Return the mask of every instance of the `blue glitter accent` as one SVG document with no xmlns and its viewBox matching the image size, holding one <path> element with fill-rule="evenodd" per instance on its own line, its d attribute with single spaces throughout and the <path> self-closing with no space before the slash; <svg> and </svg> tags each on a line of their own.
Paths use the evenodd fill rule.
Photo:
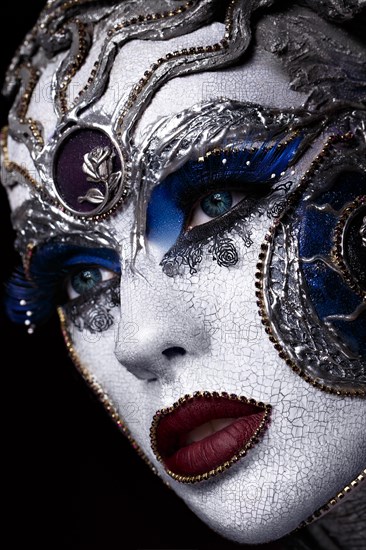
<svg viewBox="0 0 366 550">
<path fill-rule="evenodd" d="M 276 144 L 267 149 L 269 144 L 265 143 L 258 149 L 253 152 L 247 144 L 244 150 L 223 152 L 206 157 L 203 162 L 189 161 L 181 168 L 169 176 L 153 190 L 148 206 L 147 215 L 146 235 L 149 240 L 168 250 L 176 241 L 183 230 L 185 221 L 195 203 L 206 194 L 216 191 L 222 191 L 229 186 L 244 192 L 248 184 L 265 185 L 269 182 L 276 183 L 281 173 L 287 169 L 302 140 L 302 136 L 298 136 L 285 146 L 280 147 Z M 271 178 L 272 174 L 276 174 L 276 178 Z"/>
<path fill-rule="evenodd" d="M 147 212 L 147 228 L 146 235 L 148 239 L 167 249 L 176 241 L 182 229 L 185 217 L 185 212 L 174 202 L 171 189 L 174 185 L 171 177 L 168 182 L 157 186 L 152 193 Z"/>
<path fill-rule="evenodd" d="M 366 193 L 366 180 L 364 174 L 345 171 L 337 177 L 333 183 L 332 187 L 308 202 L 301 203 L 297 209 L 299 232 L 299 248 L 300 258 L 309 260 L 313 257 L 318 256 L 311 262 L 302 262 L 301 267 L 307 287 L 307 293 L 319 318 L 324 321 L 328 316 L 337 315 L 351 315 L 362 302 L 362 298 L 349 286 L 340 273 L 320 260 L 319 256 L 330 262 L 332 261 L 332 249 L 334 245 L 334 230 L 339 220 L 339 214 L 346 205 L 352 203 L 357 197 Z M 366 359 L 366 315 L 362 314 L 354 321 L 330 320 L 331 324 L 337 331 L 340 337 L 350 348 L 355 353 Z M 317 210 L 313 205 L 324 206 L 328 204 L 334 211 Z"/>
<path fill-rule="evenodd" d="M 31 281 L 27 280 L 22 267 L 17 268 L 7 285 L 7 294 L 5 304 L 8 316 L 14 322 L 18 324 L 24 324 L 27 320 L 34 324 L 42 323 L 50 317 L 58 304 L 58 299 L 66 278 L 79 267 L 81 269 L 86 266 L 97 266 L 120 274 L 120 267 L 118 255 L 114 250 L 103 248 L 88 248 L 52 242 L 36 250 L 32 258 L 30 271 Z M 28 311 L 32 312 L 31 316 L 26 315 Z M 24 300 L 25 304 L 21 305 Z"/>
<path fill-rule="evenodd" d="M 355 293 L 351 289 L 340 277 L 339 274 L 334 271 L 320 261 L 316 261 L 311 264 L 302 264 L 302 268 L 308 287 L 308 293 L 318 315 L 322 320 L 329 315 L 336 315 L 352 313 L 360 303 L 360 297 Z"/>
<path fill-rule="evenodd" d="M 319 217 L 319 212 L 309 207 L 306 210 L 305 206 L 300 212 L 300 216 L 303 217 L 302 226 L 300 246 L 300 252 L 302 257 L 309 258 L 317 254 L 327 255 L 332 245 L 333 239 L 333 234 L 338 220 L 333 214 L 323 213 Z"/>
<path fill-rule="evenodd" d="M 321 194 L 318 198 L 314 200 L 314 203 L 320 205 L 329 204 L 336 210 L 342 209 L 347 202 L 352 202 L 355 197 L 365 194 L 366 191 L 365 186 L 365 175 L 360 173 L 350 172 L 343 172 L 336 180 L 331 189 Z"/>
</svg>

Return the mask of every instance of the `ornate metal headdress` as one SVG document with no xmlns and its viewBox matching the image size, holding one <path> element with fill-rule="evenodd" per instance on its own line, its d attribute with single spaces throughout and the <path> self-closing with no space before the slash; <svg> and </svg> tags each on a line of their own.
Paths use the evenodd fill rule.
<svg viewBox="0 0 366 550">
<path fill-rule="evenodd" d="M 4 185 L 21 180 L 29 184 L 49 202 L 57 205 L 73 216 L 98 220 L 106 216 L 126 200 L 134 180 L 133 146 L 135 128 L 140 116 L 153 96 L 164 83 L 175 77 L 227 66 L 240 58 L 247 49 L 251 40 L 250 22 L 253 13 L 276 4 L 273 0 L 231 0 L 224 3 L 217 0 L 179 0 L 140 1 L 53 0 L 48 2 L 36 26 L 29 34 L 15 57 L 9 70 L 4 90 L 7 95 L 17 94 L 9 116 L 9 129 L 3 133 L 2 153 L 5 170 Z M 103 102 L 116 57 L 131 40 L 163 40 L 188 34 L 216 20 L 225 21 L 225 30 L 217 43 L 197 45 L 170 52 L 155 60 L 143 74 L 136 74 L 136 81 L 127 94 L 117 98 L 111 110 L 103 110 Z M 308 90 L 314 77 L 314 63 L 299 65 L 299 45 L 293 35 L 286 33 L 286 27 L 305 25 L 307 21 L 290 17 L 283 24 L 283 38 L 269 41 L 262 36 L 262 43 L 281 57 L 293 79 L 293 88 Z M 314 0 L 303 0 L 302 4 L 320 12 L 322 16 L 338 22 L 350 20 L 362 11 L 362 1 L 349 2 L 346 9 L 340 0 L 328 0 L 320 5 Z M 362 52 L 347 53 L 341 39 L 335 46 L 331 56 L 347 56 L 347 66 L 353 67 L 349 83 L 358 78 L 357 90 L 366 89 L 365 79 L 359 76 L 366 73 Z M 338 75 L 327 66 L 326 78 L 318 80 L 316 103 L 324 100 L 324 95 L 341 99 L 346 90 L 337 88 Z M 50 78 L 49 95 L 45 100 L 47 121 L 35 120 L 32 114 L 32 102 L 42 100 L 35 95 L 45 92 L 46 78 Z M 21 165 L 12 159 L 8 140 L 26 145 L 28 162 Z M 58 64 L 55 72 L 46 76 L 49 59 Z M 311 39 L 310 35 L 301 42 L 305 50 Z M 264 24 L 265 35 L 270 34 L 268 26 Z M 33 163 L 36 175 L 27 167 Z M 319 65 L 319 74 L 325 69 Z M 323 31 L 314 28 L 315 34 Z"/>
</svg>

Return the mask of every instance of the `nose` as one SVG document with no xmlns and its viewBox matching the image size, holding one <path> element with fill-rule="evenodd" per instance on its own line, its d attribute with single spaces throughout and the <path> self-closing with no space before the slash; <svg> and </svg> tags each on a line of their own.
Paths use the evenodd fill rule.
<svg viewBox="0 0 366 550">
<path fill-rule="evenodd" d="M 121 319 L 118 330 L 115 354 L 121 365 L 138 378 L 152 381 L 172 379 L 178 369 L 189 363 L 194 357 L 198 357 L 206 353 L 209 347 L 209 339 L 202 320 L 194 310 L 187 294 L 174 279 L 167 277 L 157 265 L 147 259 L 143 262 L 139 261 L 138 267 L 134 270 L 127 268 L 121 276 Z"/>
</svg>

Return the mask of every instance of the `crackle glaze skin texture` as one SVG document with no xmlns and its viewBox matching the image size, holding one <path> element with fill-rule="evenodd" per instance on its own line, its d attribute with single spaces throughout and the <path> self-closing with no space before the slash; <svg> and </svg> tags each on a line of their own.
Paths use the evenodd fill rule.
<svg viewBox="0 0 366 550">
<path fill-rule="evenodd" d="M 7 189 L 24 266 L 9 284 L 8 313 L 31 332 L 58 307 L 63 332 L 75 364 L 149 465 L 204 522 L 221 535 L 245 545 L 277 540 L 296 530 L 285 548 L 361 548 L 365 537 L 365 492 L 363 484 L 366 452 L 365 349 L 366 170 L 365 117 L 366 77 L 365 49 L 353 29 L 365 14 L 361 1 L 298 2 L 288 7 L 269 0 L 232 1 L 78 2 L 50 1 L 11 65 L 4 90 L 16 98 L 2 137 L 2 182 Z M 168 472 L 154 444 L 154 414 L 197 392 L 226 392 L 270 407 L 269 421 L 244 455 L 226 466 L 193 478 Z"/>
</svg>

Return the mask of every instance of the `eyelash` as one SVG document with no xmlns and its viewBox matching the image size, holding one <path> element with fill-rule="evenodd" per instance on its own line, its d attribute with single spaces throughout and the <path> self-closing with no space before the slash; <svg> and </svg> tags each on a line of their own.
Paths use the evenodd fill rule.
<svg viewBox="0 0 366 550">
<path fill-rule="evenodd" d="M 118 280 L 119 271 L 119 261 L 116 253 L 110 249 L 84 249 L 79 247 L 49 243 L 34 253 L 30 269 L 30 281 L 26 276 L 23 268 L 19 267 L 14 273 L 7 286 L 6 308 L 9 318 L 17 324 L 28 324 L 31 318 L 32 324 L 40 324 L 51 317 L 57 306 L 70 302 L 66 294 L 67 283 L 73 276 L 89 268 L 94 268 L 115 273 L 115 277 L 101 282 L 94 288 L 72 299 L 71 302 L 84 302 L 98 291 L 102 292 L 111 285 L 114 279 Z"/>
<path fill-rule="evenodd" d="M 302 136 L 297 136 L 290 142 L 281 145 L 275 144 L 268 148 L 266 143 L 256 150 L 251 149 L 223 151 L 211 154 L 202 161 L 189 161 L 154 189 L 148 205 L 146 235 L 149 240 L 155 242 L 168 252 L 179 243 L 199 241 L 228 228 L 236 216 L 242 216 L 251 206 L 253 202 L 266 196 L 288 167 L 302 140 Z M 213 192 L 226 191 L 230 189 L 246 195 L 241 201 L 224 214 L 187 231 L 187 221 L 194 205 L 205 196 Z M 167 227 L 164 235 L 161 226 Z"/>
<path fill-rule="evenodd" d="M 99 265 L 82 265 L 77 269 L 73 270 L 73 272 L 68 275 L 66 279 L 63 280 L 63 285 L 66 293 L 68 297 L 68 301 L 74 301 L 79 300 L 79 298 L 87 299 L 90 295 L 94 294 L 96 289 L 106 285 L 102 284 L 116 277 L 111 270 L 108 270 Z M 97 270 L 101 276 L 101 280 L 94 285 L 90 290 L 86 290 L 82 292 L 78 292 L 75 287 L 72 281 L 79 275 L 81 276 L 83 273 L 90 272 Z"/>
<path fill-rule="evenodd" d="M 185 241 L 190 242 L 205 240 L 214 234 L 221 233 L 229 229 L 235 220 L 243 217 L 244 210 L 246 210 L 246 218 L 251 208 L 259 199 L 268 194 L 269 188 L 261 188 L 262 193 L 258 193 L 258 189 L 254 189 L 248 186 L 245 191 L 245 195 L 242 199 L 223 214 L 212 218 L 211 220 L 199 225 L 195 226 L 188 230 L 186 228 L 181 234 L 179 240 L 181 242 Z M 223 186 L 221 181 L 221 185 L 202 196 L 197 199 L 194 206 L 188 214 L 187 221 L 196 207 L 200 205 L 201 200 L 212 193 L 221 191 L 240 192 L 244 193 L 243 185 L 236 187 L 229 187 Z"/>
<path fill-rule="evenodd" d="M 266 142 L 257 150 L 222 151 L 205 158 L 203 162 L 190 161 L 175 173 L 168 182 L 163 182 L 155 188 L 153 193 L 172 191 L 170 206 L 178 217 L 172 242 L 168 248 L 172 251 L 180 246 L 186 247 L 198 242 L 202 243 L 213 235 L 218 234 L 232 227 L 235 220 L 249 215 L 257 200 L 267 194 L 271 187 L 269 183 L 272 173 L 280 174 L 288 167 L 302 140 L 302 136 L 298 136 L 290 142 L 280 146 L 276 144 L 268 149 Z M 56 306 L 65 302 L 65 282 L 78 268 L 80 272 L 91 266 L 112 271 L 118 275 L 120 271 L 117 254 L 112 249 L 90 249 L 55 243 L 49 243 L 36 252 L 31 263 L 31 282 L 25 275 L 23 268 L 17 269 L 8 284 L 6 306 L 10 319 L 19 324 L 28 323 L 30 310 L 32 314 L 32 321 L 38 324 L 51 316 Z M 211 192 L 229 189 L 245 192 L 246 196 L 226 213 L 187 231 L 187 220 L 193 204 Z M 158 226 L 162 207 L 161 202 L 157 199 L 154 213 Z M 74 298 L 75 302 L 95 295 L 95 287 L 91 291 Z M 102 289 L 109 285 L 110 280 L 98 284 L 98 288 Z M 146 233 L 148 238 L 149 228 L 147 223 Z M 169 192 L 165 197 L 169 202 Z"/>
</svg>

